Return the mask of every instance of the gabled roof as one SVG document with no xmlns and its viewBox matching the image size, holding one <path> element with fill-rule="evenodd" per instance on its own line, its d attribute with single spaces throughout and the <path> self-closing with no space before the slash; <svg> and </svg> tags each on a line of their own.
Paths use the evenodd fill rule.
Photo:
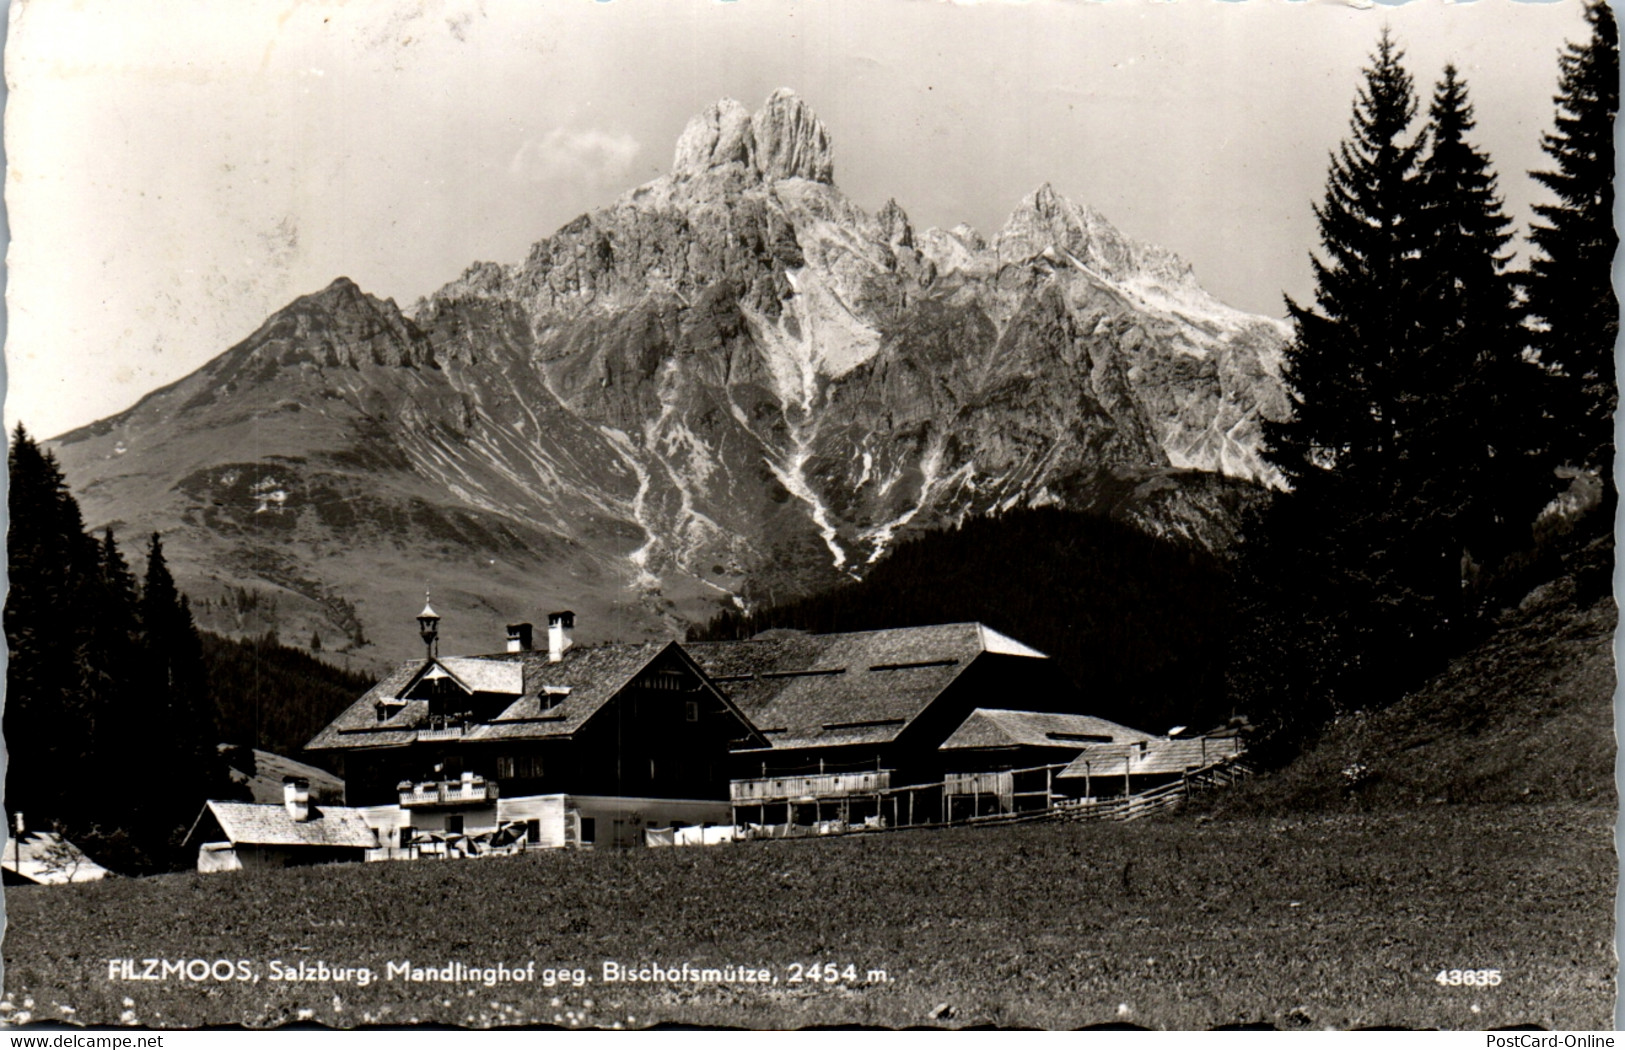
<svg viewBox="0 0 1625 1050">
<path fill-rule="evenodd" d="M 337 806 L 310 806 L 311 819 L 304 821 L 295 821 L 284 805 L 218 801 L 210 801 L 186 838 L 189 844 L 210 815 L 232 844 L 374 848 L 378 845 L 376 835 L 357 809 Z"/>
<path fill-rule="evenodd" d="M 818 635 L 783 633 L 739 641 L 687 643 L 687 649 L 713 680 L 739 704 L 773 748 L 885 743 L 897 738 L 981 653 L 997 653 L 1042 659 L 1045 655 L 976 622 Z"/>
<path fill-rule="evenodd" d="M 435 661 L 470 691 L 517 696 L 524 693 L 524 668 L 521 662 L 473 657 L 446 657 Z"/>
<path fill-rule="evenodd" d="M 572 646 L 556 664 L 545 650 L 440 659 L 437 663 L 467 682 L 470 678 L 490 684 L 518 682 L 521 691 L 497 715 L 466 728 L 459 738 L 465 741 L 527 740 L 569 737 L 578 731 L 609 701 L 646 668 L 670 650 L 704 679 L 704 673 L 674 641 Z M 347 709 L 306 746 L 308 750 L 410 745 L 428 725 L 428 703 L 414 700 L 398 706 L 399 696 L 433 665 L 420 660 L 404 662 Z M 750 723 L 726 694 L 718 691 L 717 698 L 740 718 L 742 733 L 750 733 Z M 382 700 L 395 701 L 387 709 L 389 717 L 380 722 L 376 705 Z"/>
<path fill-rule="evenodd" d="M 1093 716 L 977 708 L 941 746 L 940 750 L 953 750 L 1025 746 L 1063 749 L 1074 754 L 1083 747 L 1103 743 L 1129 743 L 1153 740 L 1152 735 Z"/>
<path fill-rule="evenodd" d="M 4 839 L 3 855 L 0 859 L 0 867 L 33 883 L 44 885 L 56 885 L 99 880 L 108 875 L 108 871 L 90 859 L 77 847 L 54 832 L 25 832 L 20 841 L 9 836 Z"/>
<path fill-rule="evenodd" d="M 1146 743 L 1088 745 L 1066 769 L 1056 774 L 1058 778 L 1075 778 L 1123 775 L 1126 761 L 1129 775 L 1177 774 L 1225 759 L 1237 757 L 1243 752 L 1241 742 L 1234 734 L 1184 739 L 1155 738 Z"/>
</svg>

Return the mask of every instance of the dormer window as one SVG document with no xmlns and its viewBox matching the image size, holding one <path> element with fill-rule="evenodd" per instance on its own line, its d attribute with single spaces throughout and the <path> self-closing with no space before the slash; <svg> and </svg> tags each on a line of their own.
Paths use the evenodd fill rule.
<svg viewBox="0 0 1625 1050">
<path fill-rule="evenodd" d="M 571 691 L 572 687 L 567 685 L 544 685 L 539 695 L 540 706 L 542 710 L 549 710 L 557 706 L 567 698 Z"/>
</svg>

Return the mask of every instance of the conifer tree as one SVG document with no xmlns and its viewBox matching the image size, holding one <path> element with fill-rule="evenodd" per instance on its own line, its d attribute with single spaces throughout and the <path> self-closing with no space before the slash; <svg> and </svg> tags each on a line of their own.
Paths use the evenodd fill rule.
<svg viewBox="0 0 1625 1050">
<path fill-rule="evenodd" d="M 99 824 L 126 824 L 133 804 L 127 785 L 136 783 L 144 770 L 137 745 L 143 728 L 137 588 L 135 578 L 117 545 L 113 530 L 107 527 L 97 548 L 96 576 L 89 592 L 88 632 L 81 656 L 80 687 L 92 711 L 94 736 L 89 742 L 95 754 L 81 779 L 97 800 L 94 809 Z"/>
<path fill-rule="evenodd" d="M 1432 98 L 1426 135 L 1430 147 L 1420 166 L 1419 226 L 1426 240 L 1415 264 L 1417 310 L 1414 335 L 1395 382 L 1404 390 L 1398 430 L 1402 449 L 1392 502 L 1404 508 L 1417 547 L 1416 588 L 1443 618 L 1460 615 L 1462 559 L 1488 563 L 1529 544 L 1533 517 L 1555 492 L 1550 471 L 1540 454 L 1540 387 L 1545 374 L 1524 358 L 1516 289 L 1508 270 L 1512 223 L 1503 210 L 1490 158 L 1468 142 L 1475 123 L 1467 89 L 1453 66 L 1447 66 Z"/>
<path fill-rule="evenodd" d="M 1530 238 L 1534 251 L 1526 281 L 1532 343 L 1543 366 L 1553 372 L 1548 410 L 1553 425 L 1552 452 L 1558 462 L 1601 469 L 1606 483 L 1611 480 L 1614 412 L 1618 403 L 1613 350 L 1618 332 L 1618 304 L 1611 285 L 1612 260 L 1619 240 L 1613 224 L 1615 158 L 1612 129 L 1619 102 L 1618 27 L 1611 9 L 1601 0 L 1589 0 L 1584 13 L 1592 35 L 1582 44 L 1569 43 L 1559 60 L 1560 75 L 1555 130 L 1543 135 L 1542 148 L 1552 159 L 1554 168 L 1530 173 L 1557 198 L 1555 203 L 1538 204 Z"/>
<path fill-rule="evenodd" d="M 1411 78 L 1400 63 L 1403 55 L 1385 28 L 1355 101 L 1350 135 L 1332 156 L 1325 199 L 1315 209 L 1325 258 L 1311 257 L 1317 292 L 1312 309 L 1286 300 L 1297 335 L 1286 351 L 1286 379 L 1294 410 L 1291 420 L 1265 424 L 1266 455 L 1296 490 L 1337 474 L 1340 478 L 1378 477 L 1394 452 L 1395 392 L 1388 384 L 1390 366 L 1406 344 L 1413 297 L 1411 262 L 1417 242 L 1418 161 L 1423 142 L 1405 140 L 1417 107 Z"/>
<path fill-rule="evenodd" d="M 1385 29 L 1357 92 L 1349 134 L 1331 159 L 1325 197 L 1315 209 L 1323 253 L 1310 257 L 1317 285 L 1312 308 L 1287 300 L 1296 335 L 1285 351 L 1285 378 L 1292 403 L 1291 419 L 1264 425 L 1265 453 L 1292 488 L 1247 528 L 1243 600 L 1251 616 L 1240 646 L 1255 667 L 1275 666 L 1295 686 L 1259 703 L 1278 732 L 1295 736 L 1340 710 L 1363 706 L 1411 677 L 1430 614 L 1411 591 L 1428 547 L 1414 544 L 1409 509 L 1394 500 L 1409 448 L 1402 428 L 1416 412 L 1405 384 L 1415 367 L 1423 203 L 1420 163 L 1427 136 L 1409 133 L 1418 106 L 1400 49 Z"/>
<path fill-rule="evenodd" d="M 210 793 L 223 784 L 224 771 L 216 749 L 215 719 L 207 701 L 202 650 L 187 598 L 179 593 L 167 564 L 160 535 L 154 532 L 149 541 L 147 566 L 140 598 L 145 699 L 144 762 L 173 788 L 171 795 L 144 815 L 149 819 L 142 830 L 155 849 L 162 849 L 165 839 L 173 839 L 197 813 Z"/>
<path fill-rule="evenodd" d="M 7 805 L 10 812 L 23 811 L 36 826 L 81 818 L 83 791 L 71 783 L 75 770 L 84 769 L 92 733 L 92 716 L 80 679 L 87 644 L 88 610 L 81 603 L 95 574 L 96 547 L 84 531 L 80 513 L 52 453 L 41 449 L 20 423 L 12 436 L 9 457 L 8 593 L 5 610 L 5 628 L 9 654 L 4 722 L 8 744 Z"/>
</svg>

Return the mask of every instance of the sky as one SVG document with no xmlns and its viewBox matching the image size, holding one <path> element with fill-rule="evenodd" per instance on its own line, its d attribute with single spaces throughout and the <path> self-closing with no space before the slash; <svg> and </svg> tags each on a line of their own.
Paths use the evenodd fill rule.
<svg viewBox="0 0 1625 1050">
<path fill-rule="evenodd" d="M 968 223 L 989 235 L 1040 184 L 1099 210 L 1125 233 L 1182 254 L 1207 290 L 1238 308 L 1281 316 L 1284 296 L 1312 297 L 1313 205 L 1322 194 L 1329 154 L 1346 134 L 1355 89 L 1384 23 L 1394 32 L 1423 99 L 1449 61 L 1465 76 L 1479 121 L 1474 140 L 1492 155 L 1509 211 L 1523 230 L 1542 191 L 1523 173 L 1546 165 L 1538 143 L 1552 121 L 1560 48 L 1586 36 L 1579 0 L 1374 3 L 1369 0 L 1089 0 L 958 3 L 941 0 L 22 0 L 13 4 L 5 52 L 8 252 L 5 422 L 47 437 L 124 409 L 148 391 L 186 375 L 254 330 L 269 313 L 342 275 L 406 308 L 482 259 L 509 264 L 570 219 L 666 172 L 686 120 L 723 96 L 756 108 L 777 87 L 793 87 L 822 119 L 833 141 L 836 184 L 870 212 L 895 197 L 918 228 Z"/>
</svg>

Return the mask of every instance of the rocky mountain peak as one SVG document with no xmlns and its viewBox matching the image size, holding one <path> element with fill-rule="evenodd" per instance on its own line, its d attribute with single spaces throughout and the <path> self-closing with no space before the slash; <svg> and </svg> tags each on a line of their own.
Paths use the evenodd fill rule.
<svg viewBox="0 0 1625 1050">
<path fill-rule="evenodd" d="M 832 144 L 826 128 L 795 91 L 783 87 L 771 95 L 753 117 L 738 100 L 724 98 L 690 120 L 679 139 L 674 156 L 673 175 L 693 177 L 730 165 L 737 165 L 767 181 L 798 178 L 829 184 L 833 182 Z"/>
<path fill-rule="evenodd" d="M 724 98 L 690 120 L 678 141 L 672 174 L 694 176 L 728 164 L 739 164 L 751 170 L 755 170 L 756 144 L 751 115 L 743 104 L 731 98 Z"/>
<path fill-rule="evenodd" d="M 914 244 L 914 231 L 906 214 L 894 198 L 889 198 L 876 215 L 876 219 L 888 244 L 895 248 L 900 247 L 912 248 Z"/>
<path fill-rule="evenodd" d="M 396 367 L 433 367 L 434 354 L 423 332 L 406 318 L 392 299 L 380 299 L 364 291 L 349 277 L 338 277 L 323 290 L 300 297 L 272 315 L 240 347 L 254 357 L 289 362 L 308 357 L 325 364 L 358 367 L 368 364 Z"/>
<path fill-rule="evenodd" d="M 833 182 L 832 144 L 825 127 L 808 106 L 790 89 L 782 88 L 772 94 L 753 119 L 758 147 L 757 166 L 764 179 L 802 178 L 827 184 Z"/>
<path fill-rule="evenodd" d="M 1077 204 L 1058 194 L 1047 181 L 1019 204 L 995 239 L 1001 260 L 1018 261 L 1044 255 L 1058 262 L 1083 266 L 1110 280 L 1147 279 L 1170 286 L 1195 285 L 1190 265 L 1169 250 L 1130 239 L 1092 207 Z"/>
</svg>

